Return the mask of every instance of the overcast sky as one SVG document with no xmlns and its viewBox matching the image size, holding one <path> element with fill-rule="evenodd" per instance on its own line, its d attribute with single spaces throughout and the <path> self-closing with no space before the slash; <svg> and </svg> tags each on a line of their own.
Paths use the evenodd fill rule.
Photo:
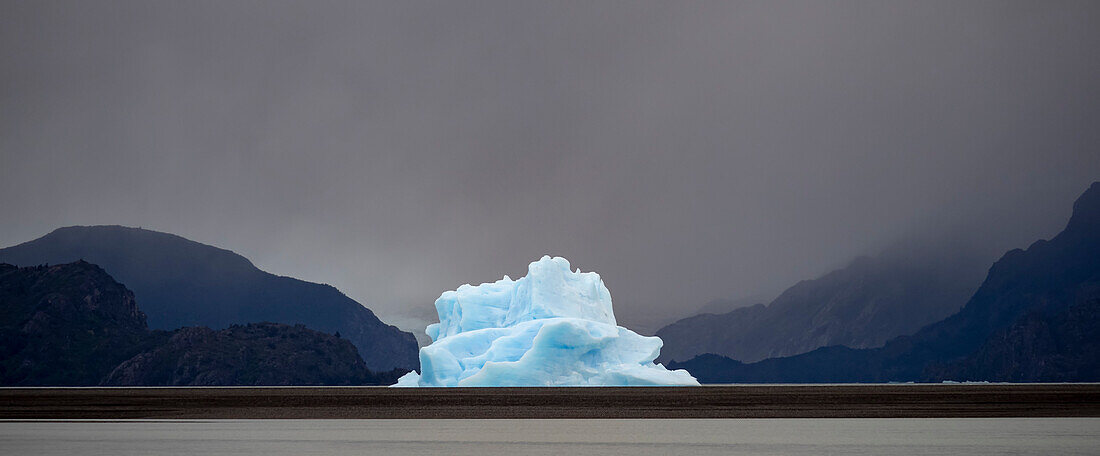
<svg viewBox="0 0 1100 456">
<path fill-rule="evenodd" d="M 612 293 L 619 321 L 644 327 L 688 313 L 714 298 L 769 297 L 801 279 L 813 278 L 852 259 L 913 238 L 954 239 L 987 256 L 1055 234 L 1067 220 L 1073 199 L 1100 175 L 1100 2 L 824 2 L 300 2 L 0 1 L 0 247 L 21 243 L 67 225 L 118 224 L 165 231 L 239 252 L 267 271 L 334 285 L 392 322 L 417 327 L 442 290 L 524 274 L 528 263 L 545 253 L 568 257 L 577 268 L 599 271 Z"/>
</svg>

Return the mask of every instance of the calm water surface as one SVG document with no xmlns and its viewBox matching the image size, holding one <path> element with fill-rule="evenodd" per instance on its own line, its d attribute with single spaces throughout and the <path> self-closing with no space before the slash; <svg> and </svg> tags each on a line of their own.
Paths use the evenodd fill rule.
<svg viewBox="0 0 1100 456">
<path fill-rule="evenodd" d="M 66 421 L 0 422 L 0 454 L 23 455 L 184 455 L 207 454 L 232 455 L 326 455 L 351 454 L 420 455 L 642 455 L 925 455 L 1100 455 L 1100 419 L 1060 418 L 1011 418 L 1007 419 L 688 419 L 666 420 L 338 420 Z"/>
</svg>

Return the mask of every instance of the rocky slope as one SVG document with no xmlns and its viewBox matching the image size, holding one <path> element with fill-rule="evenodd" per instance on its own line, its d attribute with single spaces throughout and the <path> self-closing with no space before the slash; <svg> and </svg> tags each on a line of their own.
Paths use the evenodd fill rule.
<svg viewBox="0 0 1100 456">
<path fill-rule="evenodd" d="M 965 358 L 945 366 L 933 366 L 928 369 L 927 379 L 938 380 L 977 381 L 988 380 L 1015 382 L 1071 382 L 1094 381 L 1100 378 L 1100 297 L 1081 302 L 1062 312 L 1052 315 L 1035 312 L 1028 313 L 1010 328 L 998 332 L 988 339 L 978 350 Z"/>
<path fill-rule="evenodd" d="M 20 268 L 7 264 L 0 264 L 0 383 L 7 385 L 94 385 L 118 364 L 132 356 L 148 345 L 144 314 L 138 310 L 132 293 L 109 277 L 102 269 L 85 262 L 75 264 Z"/>
<path fill-rule="evenodd" d="M 345 385 L 390 384 L 396 381 L 398 370 L 378 376 L 367 369 L 354 346 L 345 339 L 310 330 L 301 325 L 293 326 L 270 323 L 239 325 L 218 331 L 203 327 L 186 327 L 166 335 L 164 342 L 121 363 L 106 376 L 100 384 L 125 386 L 298 385 Z"/>
<path fill-rule="evenodd" d="M 0 250 L 0 261 L 22 266 L 62 263 L 84 260 L 100 265 L 111 275 L 133 290 L 152 328 L 170 330 L 185 326 L 206 326 L 220 330 L 234 324 L 269 322 L 305 325 L 309 328 L 328 333 L 339 332 L 357 347 L 368 367 L 374 370 L 413 369 L 418 366 L 418 348 L 414 336 L 382 322 L 368 309 L 330 286 L 272 275 L 257 268 L 247 259 L 230 251 L 194 242 L 175 235 L 140 229 L 115 226 L 77 226 L 58 229 L 39 239 Z"/>
</svg>

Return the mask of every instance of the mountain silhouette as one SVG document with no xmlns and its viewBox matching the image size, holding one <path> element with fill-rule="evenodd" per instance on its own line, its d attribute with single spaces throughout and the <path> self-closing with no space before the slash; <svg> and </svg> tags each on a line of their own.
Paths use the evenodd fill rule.
<svg viewBox="0 0 1100 456">
<path fill-rule="evenodd" d="M 186 327 L 173 331 L 147 330 L 145 314 L 140 311 L 133 293 L 94 264 L 79 261 L 67 264 L 21 268 L 0 262 L 0 386 L 83 386 L 106 385 L 152 386 L 212 385 L 337 385 L 392 384 L 403 371 L 397 370 L 377 374 L 367 369 L 353 344 L 336 336 L 297 326 L 268 323 L 237 325 L 218 331 L 203 327 Z"/>
<path fill-rule="evenodd" d="M 966 380 L 1077 381 L 1097 381 L 1098 352 L 1087 348 L 1096 346 L 1097 329 L 1089 311 L 1100 297 L 1100 182 L 1096 182 L 1076 200 L 1072 216 L 1063 231 L 1049 241 L 1039 240 L 1025 250 L 1016 249 L 1008 252 L 990 268 L 984 282 L 958 313 L 925 327 L 913 335 L 895 338 L 878 349 L 855 349 L 839 346 L 824 347 L 801 355 L 770 359 L 748 364 L 715 354 L 701 355 L 681 363 L 670 363 L 670 368 L 686 368 L 701 381 L 713 383 L 742 382 L 860 382 Z M 1048 355 L 1057 357 L 1061 368 L 1034 369 Z"/>
<path fill-rule="evenodd" d="M 413 335 L 381 322 L 373 312 L 340 292 L 334 287 L 271 274 L 256 268 L 249 260 L 233 252 L 192 241 L 172 234 L 119 226 L 75 226 L 58 229 L 38 239 L 0 250 L 0 261 L 22 266 L 66 263 L 83 260 L 99 265 L 113 277 L 133 291 L 152 328 L 170 330 L 186 326 L 204 326 L 221 330 L 235 324 L 270 322 L 288 324 L 303 324 L 309 328 L 331 334 L 337 332 L 356 346 L 368 368 L 375 371 L 386 371 L 397 368 L 414 369 L 418 367 L 418 348 Z"/>
</svg>

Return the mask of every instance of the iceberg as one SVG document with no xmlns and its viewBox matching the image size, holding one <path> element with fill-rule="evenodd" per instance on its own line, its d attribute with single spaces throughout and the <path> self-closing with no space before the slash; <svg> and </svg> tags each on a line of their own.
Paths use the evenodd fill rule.
<svg viewBox="0 0 1100 456">
<path fill-rule="evenodd" d="M 506 277 L 495 282 L 474 286 L 466 284 L 444 293 L 434 302 L 440 321 L 428 326 L 426 332 L 433 342 L 419 351 L 421 373 L 413 371 L 400 378 L 395 387 L 487 386 L 618 386 L 699 385 L 698 381 L 685 370 L 670 370 L 653 362 L 663 344 L 660 338 L 642 336 L 616 324 L 610 293 L 596 272 L 570 271 L 570 263 L 565 258 L 545 256 L 530 264 L 527 275 L 517 280 Z"/>
</svg>

